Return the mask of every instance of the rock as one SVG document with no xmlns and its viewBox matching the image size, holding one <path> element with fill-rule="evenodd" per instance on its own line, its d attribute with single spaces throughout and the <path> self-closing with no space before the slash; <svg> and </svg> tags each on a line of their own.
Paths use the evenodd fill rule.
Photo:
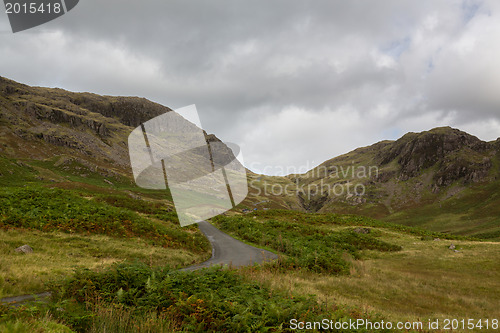
<svg viewBox="0 0 500 333">
<path fill-rule="evenodd" d="M 358 228 L 353 231 L 356 233 L 365 234 L 369 234 L 371 231 L 371 229 L 367 228 Z"/>
<path fill-rule="evenodd" d="M 456 248 L 454 244 L 451 244 L 449 247 L 450 250 L 454 250 Z"/>
<path fill-rule="evenodd" d="M 27 254 L 29 253 L 33 253 L 33 249 L 28 245 L 23 245 L 23 246 L 16 248 L 15 251 L 18 252 Z"/>
<path fill-rule="evenodd" d="M 454 250 L 454 252 L 458 252 L 457 253 L 461 251 L 457 250 Z"/>
<path fill-rule="evenodd" d="M 439 238 L 435 238 L 434 241 L 440 241 L 440 239 Z"/>
<path fill-rule="evenodd" d="M 129 197 L 130 197 L 136 200 L 141 200 L 142 198 L 138 195 L 130 191 L 125 191 L 125 193 L 127 193 Z"/>
</svg>

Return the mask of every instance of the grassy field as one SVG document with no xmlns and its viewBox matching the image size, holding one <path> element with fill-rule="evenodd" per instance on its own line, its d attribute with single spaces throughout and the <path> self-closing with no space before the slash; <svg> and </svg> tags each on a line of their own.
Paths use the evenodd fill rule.
<svg viewBox="0 0 500 333">
<path fill-rule="evenodd" d="M 15 261 L 23 260 L 21 267 L 33 266 L 41 278 L 26 282 L 25 289 L 49 282 L 55 296 L 51 304 L 16 310 L 3 310 L 3 325 L 32 327 L 53 326 L 58 328 L 53 332 L 64 332 L 63 325 L 79 332 L 166 332 L 176 331 L 197 332 L 213 331 L 242 332 L 286 331 L 291 318 L 307 321 L 318 321 L 324 318 L 336 321 L 361 318 L 376 321 L 425 322 L 437 319 L 496 319 L 500 317 L 499 305 L 500 269 L 497 262 L 500 244 L 495 242 L 476 241 L 470 238 L 437 233 L 360 217 L 330 214 L 312 214 L 271 210 L 248 214 L 213 218 L 213 223 L 238 238 L 278 253 L 281 257 L 277 262 L 234 270 L 213 269 L 196 272 L 178 272 L 162 265 L 163 260 L 182 265 L 201 259 L 203 255 L 194 256 L 190 251 L 159 247 L 140 239 L 113 237 L 106 235 L 79 236 L 65 233 L 31 230 L 29 236 L 44 255 L 31 256 L 9 253 L 4 265 L 12 270 L 6 276 L 30 274 L 20 269 L 16 274 Z M 9 229 L 2 234 L 11 248 L 22 243 L 23 232 Z M 80 268 L 73 274 L 67 273 L 76 267 Z M 457 252 L 448 248 L 453 243 Z M 79 264 L 73 264 L 76 256 Z"/>
<path fill-rule="evenodd" d="M 409 228 L 405 231 L 398 226 L 379 224 L 372 220 L 360 218 L 357 223 L 364 226 L 370 225 L 371 233 L 378 241 L 401 246 L 401 251 L 382 251 L 375 249 L 359 249 L 357 261 L 350 253 L 344 252 L 342 258 L 349 263 L 349 274 L 325 274 L 303 269 L 281 270 L 269 265 L 265 269 L 245 268 L 240 273 L 253 279 L 269 284 L 274 288 L 306 294 L 314 294 L 322 304 L 337 304 L 357 309 L 361 312 L 377 313 L 392 321 L 426 321 L 432 319 L 454 318 L 459 319 L 499 319 L 500 289 L 500 267 L 497 262 L 500 251 L 500 243 L 472 241 L 454 236 L 434 235 Z M 314 214 L 285 213 L 286 219 L 299 222 L 306 222 L 331 233 L 336 233 L 351 229 L 350 224 L 357 221 L 342 220 L 342 216 Z M 256 223 L 269 228 L 271 233 L 280 234 L 285 238 L 295 223 L 284 224 L 280 229 L 273 221 L 285 219 L 272 212 L 263 212 L 242 221 L 234 218 L 232 223 L 240 225 Z M 219 224 L 224 230 L 242 239 L 251 239 L 252 234 L 234 230 L 246 230 L 246 228 L 236 228 L 227 221 Z M 458 252 L 448 249 L 451 244 L 455 245 Z"/>
<path fill-rule="evenodd" d="M 498 190 L 499 186 L 498 181 L 487 185 L 477 186 L 473 186 L 464 190 L 457 195 L 443 202 L 437 202 L 421 207 L 417 207 L 399 212 L 385 218 L 386 221 L 443 232 L 447 232 L 460 235 L 469 235 L 488 240 L 500 240 L 500 205 L 498 205 L 498 200 L 500 193 Z"/>
</svg>

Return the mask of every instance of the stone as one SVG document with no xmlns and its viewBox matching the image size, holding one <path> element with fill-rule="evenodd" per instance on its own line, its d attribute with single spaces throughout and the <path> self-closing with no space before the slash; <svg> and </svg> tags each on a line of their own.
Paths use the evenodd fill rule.
<svg viewBox="0 0 500 333">
<path fill-rule="evenodd" d="M 23 254 L 33 253 L 33 249 L 28 245 L 24 245 L 15 249 L 16 252 L 25 253 Z"/>
<path fill-rule="evenodd" d="M 454 244 L 451 244 L 449 247 L 450 250 L 454 250 L 456 248 Z"/>
<path fill-rule="evenodd" d="M 371 232 L 371 229 L 367 228 L 356 228 L 354 231 L 355 233 L 368 234 Z"/>
</svg>

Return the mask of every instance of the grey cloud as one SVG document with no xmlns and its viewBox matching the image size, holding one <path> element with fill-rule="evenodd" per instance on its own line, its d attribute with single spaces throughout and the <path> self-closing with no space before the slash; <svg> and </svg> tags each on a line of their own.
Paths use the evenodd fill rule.
<svg viewBox="0 0 500 333">
<path fill-rule="evenodd" d="M 497 126 L 481 131 L 480 122 L 500 121 L 498 111 L 500 104 L 494 92 L 500 81 L 499 65 L 493 60 L 499 49 L 500 21 L 495 15 L 498 6 L 495 1 L 350 1 L 189 1 L 162 1 L 86 0 L 60 19 L 41 27 L 38 34 L 0 35 L 0 73 L 26 83 L 61 87 L 74 90 L 123 95 L 140 95 L 175 108 L 196 103 L 204 126 L 225 140 L 239 143 L 249 151 L 245 160 L 272 163 L 298 163 L 302 160 L 314 160 L 318 163 L 360 145 L 370 144 L 380 139 L 394 139 L 396 134 L 444 125 L 461 126 L 474 129 L 476 135 L 491 140 Z M 309 123 L 300 134 L 295 136 L 287 131 L 287 127 L 298 126 L 297 121 L 285 117 L 289 108 L 300 108 L 305 121 L 321 121 L 321 115 L 332 124 L 317 132 Z M 460 44 L 476 43 L 467 53 L 460 53 Z M 344 139 L 354 132 L 358 133 L 354 140 Z M 317 141 L 337 143 L 319 145 Z"/>
</svg>

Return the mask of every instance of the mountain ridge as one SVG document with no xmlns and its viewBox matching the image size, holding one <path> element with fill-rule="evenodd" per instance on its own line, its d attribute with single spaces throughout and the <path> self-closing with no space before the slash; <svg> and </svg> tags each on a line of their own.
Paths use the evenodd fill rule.
<svg viewBox="0 0 500 333">
<path fill-rule="evenodd" d="M 304 174 L 286 176 L 293 182 L 311 188 L 323 187 L 328 188 L 344 183 L 361 186 L 367 191 L 361 195 L 334 195 L 330 192 L 310 193 L 299 193 L 299 200 L 306 211 L 350 213 L 385 219 L 399 223 L 413 225 L 422 225 L 422 223 L 411 224 L 418 214 L 422 214 L 421 208 L 437 205 L 441 208 L 448 202 L 460 197 L 465 198 L 485 191 L 490 197 L 478 196 L 484 202 L 475 202 L 476 208 L 493 198 L 490 206 L 500 205 L 496 184 L 500 186 L 500 140 L 485 142 L 470 134 L 450 127 L 441 127 L 419 133 L 409 133 L 394 141 L 383 141 L 370 146 L 359 148 L 341 156 L 325 161 L 317 167 Z M 489 207 L 490 213 L 483 221 L 475 221 L 496 234 L 498 230 L 500 210 Z M 376 168 L 377 172 L 359 178 L 352 172 L 336 174 L 339 167 L 343 169 Z M 449 220 L 458 219 L 475 220 L 472 207 L 468 215 L 450 216 Z M 442 214 L 437 208 L 432 213 L 437 217 Z M 453 230 L 437 228 L 437 231 L 449 232 Z M 470 231 L 478 226 L 471 223 Z M 432 220 L 430 212 L 425 218 Z M 423 223 L 427 228 L 429 223 Z M 467 223 L 462 223 L 461 228 Z"/>
<path fill-rule="evenodd" d="M 313 212 L 326 212 L 358 214 L 398 223 L 423 227 L 433 230 L 468 235 L 482 235 L 488 238 L 500 238 L 500 194 L 500 138 L 487 143 L 465 132 L 449 127 L 440 127 L 420 133 L 408 132 L 396 141 L 385 140 L 350 152 L 326 161 L 305 173 L 276 177 L 248 173 L 250 196 L 240 205 L 241 209 L 281 208 Z M 76 93 L 57 88 L 32 87 L 0 77 L 0 154 L 6 167 L 1 173 L 13 172 L 23 164 L 35 169 L 30 172 L 32 181 L 46 181 L 74 186 L 68 179 L 55 174 L 52 169 L 72 170 L 80 186 L 94 173 L 110 182 L 134 183 L 130 167 L 127 143 L 128 134 L 145 121 L 172 110 L 165 106 L 137 97 L 102 96 L 90 93 Z M 275 193 L 268 190 L 274 187 L 288 188 L 289 192 Z M 362 194 L 345 191 L 349 187 L 363 189 Z M 209 142 L 221 141 L 211 133 L 207 138 Z"/>
</svg>

